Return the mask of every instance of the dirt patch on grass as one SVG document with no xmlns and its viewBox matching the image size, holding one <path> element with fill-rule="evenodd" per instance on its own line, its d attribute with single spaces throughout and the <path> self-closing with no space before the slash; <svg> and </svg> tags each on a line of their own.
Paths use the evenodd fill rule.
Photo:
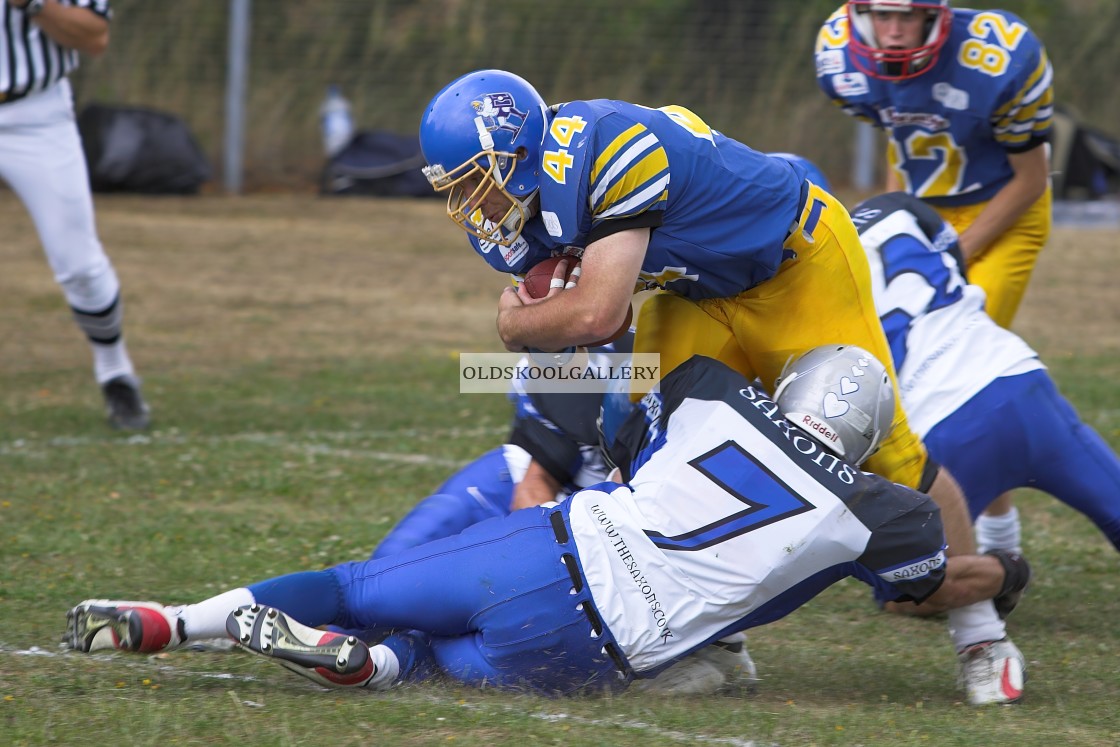
<svg viewBox="0 0 1120 747">
<path fill-rule="evenodd" d="M 320 198 L 312 195 L 265 195 L 235 198 L 213 197 L 183 198 L 97 197 L 100 236 L 122 279 L 126 304 L 126 330 L 132 354 L 143 372 L 224 369 L 241 363 L 263 361 L 306 363 L 333 358 L 500 349 L 493 324 L 497 296 L 508 280 L 478 259 L 445 216 L 441 200 Z M 1015 328 L 1045 356 L 1120 352 L 1120 302 L 1112 285 L 1120 249 L 1120 232 L 1057 229 L 1043 254 Z M 89 366 L 88 354 L 53 281 L 28 216 L 12 194 L 0 191 L 0 217 L 5 229 L 0 251 L 0 293 L 5 314 L 0 315 L 0 358 L 7 373 Z"/>
</svg>

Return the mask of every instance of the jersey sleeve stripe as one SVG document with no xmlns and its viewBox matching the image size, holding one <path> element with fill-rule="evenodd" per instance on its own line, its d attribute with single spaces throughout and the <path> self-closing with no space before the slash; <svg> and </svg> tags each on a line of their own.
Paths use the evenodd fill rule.
<svg viewBox="0 0 1120 747">
<path fill-rule="evenodd" d="M 630 193 L 628 199 L 609 203 L 609 208 L 596 214 L 597 219 L 605 219 L 622 217 L 639 213 L 660 202 L 667 200 L 668 192 L 669 175 L 666 171 L 663 177 L 636 193 Z"/>
<path fill-rule="evenodd" d="M 668 167 L 667 155 L 655 136 L 647 131 L 646 136 L 629 145 L 617 155 L 616 159 L 604 172 L 600 171 L 598 177 L 592 176 L 590 202 L 594 211 L 599 213 L 603 206 L 624 198 L 626 194 L 638 188 L 660 173 L 667 173 Z M 601 158 L 595 163 L 600 168 L 608 162 Z"/>
<path fill-rule="evenodd" d="M 838 107 L 846 114 L 853 117 L 858 120 L 868 123 L 880 128 L 883 126 L 880 120 L 868 113 L 866 109 L 861 105 L 855 104 L 847 104 L 843 99 L 835 97 L 831 91 L 826 91 L 830 97 L 831 103 Z"/>
<path fill-rule="evenodd" d="M 595 184 L 599 178 L 600 173 L 609 166 L 618 153 L 636 138 L 642 134 L 648 132 L 644 125 L 638 123 L 618 135 L 614 139 L 597 157 L 591 171 L 590 178 L 591 183 Z"/>
<path fill-rule="evenodd" d="M 108 19 L 111 18 L 110 0 L 74 0 L 73 4 L 90 10 L 99 15 Z"/>
<path fill-rule="evenodd" d="M 1014 96 L 1006 103 L 994 111 L 992 116 L 993 120 L 999 120 L 1008 116 L 1018 110 L 1049 98 L 1052 94 L 1053 70 L 1044 53 L 1038 67 Z"/>
<path fill-rule="evenodd" d="M 1053 111 L 1052 68 L 1044 53 L 1039 66 L 1015 98 L 995 113 L 993 129 L 995 138 L 1002 144 L 1014 146 L 1026 144 L 1033 138 L 1044 136 L 1050 129 Z"/>
<path fill-rule="evenodd" d="M 647 150 L 652 154 L 660 152 L 663 163 L 660 167 L 667 167 L 667 158 L 658 140 L 651 132 L 628 147 L 618 155 L 617 159 L 604 172 L 600 172 L 597 179 L 594 175 L 591 180 L 592 190 L 592 203 L 600 201 L 616 180 L 626 172 L 633 168 L 632 164 L 644 162 L 647 157 Z M 600 158 L 599 163 L 605 163 Z"/>
<path fill-rule="evenodd" d="M 592 199 L 593 212 L 602 217 L 609 215 L 619 216 L 640 212 L 634 204 L 635 199 L 644 203 L 649 199 L 641 196 L 649 194 L 651 190 L 655 192 L 666 192 L 669 181 L 669 175 L 667 159 L 663 150 L 659 148 L 645 156 L 630 168 L 603 193 L 601 199 Z M 656 199 L 666 199 L 664 194 Z"/>
</svg>

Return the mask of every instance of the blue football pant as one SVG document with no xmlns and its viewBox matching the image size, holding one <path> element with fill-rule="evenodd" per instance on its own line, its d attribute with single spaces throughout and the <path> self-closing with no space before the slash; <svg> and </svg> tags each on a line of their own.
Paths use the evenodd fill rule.
<svg viewBox="0 0 1120 747">
<path fill-rule="evenodd" d="M 584 605 L 594 609 L 586 586 L 577 594 L 562 554 L 576 554 L 570 543 L 561 546 L 548 519 L 552 510 L 539 506 L 473 525 L 463 532 L 386 558 L 346 563 L 322 571 L 291 574 L 248 586 L 258 603 L 277 607 L 309 627 L 332 625 L 353 629 L 394 629 L 413 632 L 393 634 L 384 641 L 401 659 L 402 680 L 419 680 L 436 670 L 469 685 L 529 689 L 551 694 L 564 694 L 587 688 L 623 687 L 627 680 L 602 647 L 612 641 L 608 630 L 595 637 Z"/>
<path fill-rule="evenodd" d="M 999 495 L 1012 489 L 1028 487 L 1046 492 L 1090 518 L 1120 551 L 1120 460 L 1104 440 L 1082 420 L 1067 400 L 1060 394 L 1048 373 L 1042 369 L 997 379 L 926 434 L 925 443 L 932 457 L 947 467 L 960 484 L 974 519 Z"/>
<path fill-rule="evenodd" d="M 456 534 L 468 527 L 485 519 L 509 514 L 515 488 L 504 455 L 504 447 L 497 447 L 461 469 L 436 490 L 434 494 L 424 499 L 396 524 L 374 551 L 370 559 L 386 557 L 431 541 Z"/>
</svg>

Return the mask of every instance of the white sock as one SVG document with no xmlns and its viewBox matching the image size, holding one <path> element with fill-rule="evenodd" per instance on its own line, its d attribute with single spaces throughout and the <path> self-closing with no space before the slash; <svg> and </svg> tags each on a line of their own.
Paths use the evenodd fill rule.
<svg viewBox="0 0 1120 747">
<path fill-rule="evenodd" d="M 948 611 L 949 632 L 956 650 L 959 653 L 969 646 L 978 643 L 1003 639 L 1006 635 L 1006 627 L 1004 621 L 1000 619 L 991 600 L 987 600 Z"/>
<path fill-rule="evenodd" d="M 126 347 L 123 337 L 111 344 L 89 343 L 93 353 L 95 379 L 99 385 L 103 385 L 110 380 L 119 376 L 131 376 L 135 378 L 134 368 Z"/>
<path fill-rule="evenodd" d="M 1003 549 L 1021 553 L 1021 525 L 1017 508 L 1013 507 L 1008 513 L 998 516 L 989 516 L 983 513 L 978 517 L 974 525 L 977 545 L 977 551 L 981 554 L 994 549 Z"/>
<path fill-rule="evenodd" d="M 372 690 L 387 690 L 395 684 L 400 673 L 400 663 L 394 652 L 387 646 L 379 644 L 369 648 L 371 658 L 376 668 L 376 674 L 363 686 Z"/>
<path fill-rule="evenodd" d="M 168 615 L 176 616 L 183 621 L 188 644 L 194 641 L 219 638 L 224 639 L 228 638 L 225 625 L 228 615 L 238 607 L 254 604 L 255 600 L 251 592 L 246 588 L 238 588 L 215 596 L 201 602 L 180 607 L 167 607 Z"/>
</svg>

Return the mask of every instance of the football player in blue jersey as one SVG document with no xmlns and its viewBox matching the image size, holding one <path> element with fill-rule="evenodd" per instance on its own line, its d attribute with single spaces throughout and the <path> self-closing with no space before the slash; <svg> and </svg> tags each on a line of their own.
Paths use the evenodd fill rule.
<svg viewBox="0 0 1120 747">
<path fill-rule="evenodd" d="M 604 414 L 604 439 L 625 483 L 606 482 L 578 492 L 559 504 L 551 503 L 476 524 L 460 534 L 382 558 L 278 577 L 178 608 L 147 602 L 88 600 L 69 611 L 67 641 L 76 651 L 115 649 L 148 652 L 174 649 L 194 639 L 229 635 L 243 646 L 325 686 L 381 689 L 442 674 L 468 684 L 556 693 L 624 688 L 632 680 L 652 677 L 723 636 L 782 618 L 843 577 L 854 576 L 892 597 L 959 605 L 992 598 L 1013 602 L 1029 578 L 1029 567 L 1016 555 L 946 555 L 938 507 L 929 497 L 852 466 L 791 426 L 771 399 L 721 362 L 697 355 L 668 374 L 612 434 Z M 1011 702 L 1021 697 L 1024 671 L 1021 653 L 1009 650 L 985 699 L 972 702 Z M 373 647 L 357 638 L 316 629 L 328 623 L 353 628 L 387 627 L 400 630 Z M 875 385 L 891 389 L 890 378 L 881 367 Z M 894 404 L 893 392 L 871 398 Z"/>
<path fill-rule="evenodd" d="M 1009 327 L 1023 296 L 1038 255 L 1050 233 L 1051 218 L 1047 140 L 1052 124 L 1052 68 L 1042 44 L 1021 19 L 1007 11 L 951 9 L 948 0 L 850 0 L 824 23 L 816 43 L 816 74 L 821 89 L 849 114 L 884 129 L 888 135 L 888 191 L 903 190 L 925 201 L 957 230 L 970 281 L 987 291 L 987 312 L 1003 327 Z"/>
<path fill-rule="evenodd" d="M 1051 197 L 1047 141 L 1052 122 L 1052 68 L 1042 44 L 1021 19 L 1007 11 L 951 9 L 948 0 L 850 0 L 823 25 L 816 44 L 817 83 L 845 112 L 885 129 L 889 137 L 887 191 L 903 190 L 928 202 L 958 233 L 969 280 L 987 292 L 987 312 L 1002 326 L 1009 329 L 1023 297 L 1038 256 L 1051 232 Z M 1015 522 L 1009 494 L 994 501 L 980 530 Z"/>
<path fill-rule="evenodd" d="M 611 335 L 623 322 L 635 290 L 661 290 L 644 301 L 638 314 L 635 353 L 659 353 L 662 374 L 696 354 L 715 358 L 770 388 L 788 358 L 819 345 L 841 342 L 858 346 L 889 362 L 889 350 L 872 301 L 866 259 L 847 211 L 832 195 L 811 181 L 799 163 L 758 152 L 716 131 L 694 113 L 680 106 L 649 107 L 608 99 L 574 101 L 550 107 L 527 81 L 507 71 L 485 70 L 466 74 L 439 91 L 425 110 L 419 130 L 427 177 L 437 191 L 448 194 L 447 215 L 468 235 L 473 249 L 498 271 L 519 273 L 552 255 L 565 252 L 580 254 L 582 274 L 578 287 L 537 299 L 509 287 L 498 302 L 497 329 L 507 348 L 556 350 Z M 931 462 L 897 402 L 894 427 L 885 445 L 869 460 L 868 468 L 896 482 L 928 492 L 940 505 L 951 554 L 973 552 L 974 542 L 964 500 L 948 472 Z"/>
<path fill-rule="evenodd" d="M 780 157 L 786 160 L 799 165 L 805 172 L 806 178 L 810 181 L 828 192 L 832 192 L 830 183 L 824 173 L 810 160 L 800 155 L 786 152 L 772 152 L 767 155 Z"/>
</svg>

